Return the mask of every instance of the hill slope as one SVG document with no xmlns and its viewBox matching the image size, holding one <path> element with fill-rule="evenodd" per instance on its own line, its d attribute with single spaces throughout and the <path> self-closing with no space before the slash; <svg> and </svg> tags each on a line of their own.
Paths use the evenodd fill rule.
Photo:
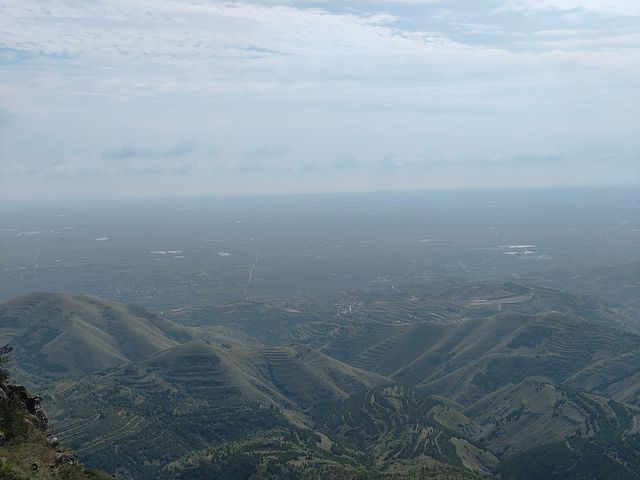
<svg viewBox="0 0 640 480">
<path fill-rule="evenodd" d="M 11 343 L 15 349 L 16 363 L 23 373 L 38 374 L 44 377 L 80 374 L 117 366 L 133 360 L 141 360 L 157 352 L 177 345 L 191 336 L 188 330 L 139 307 L 130 307 L 94 297 L 82 295 L 75 296 L 58 294 L 34 293 L 17 297 L 0 303 L 0 344 Z"/>
<path fill-rule="evenodd" d="M 473 421 L 436 399 L 419 394 L 412 389 L 398 386 L 390 386 L 371 390 L 356 395 L 329 408 L 319 421 L 319 427 L 336 440 L 342 440 L 341 448 L 346 451 L 355 448 L 367 453 L 368 462 L 380 469 L 399 463 L 421 465 L 446 464 L 459 467 L 464 467 L 481 474 L 489 474 L 498 462 L 497 458 L 491 453 L 469 441 L 479 429 Z"/>
<path fill-rule="evenodd" d="M 144 361 L 133 363 L 93 376 L 86 376 L 77 382 L 62 381 L 47 399 L 55 406 L 56 434 L 71 445 L 93 465 L 133 475 L 137 478 L 156 478 L 164 464 L 145 462 L 161 457 L 166 458 L 165 464 L 193 450 L 204 448 L 217 442 L 234 440 L 252 432 L 294 424 L 300 426 L 311 423 L 309 417 L 317 403 L 339 400 L 359 391 L 390 382 L 386 378 L 348 366 L 310 349 L 302 347 L 252 347 L 196 341 L 186 343 L 159 353 Z M 126 454 L 115 455 L 116 451 L 127 451 L 137 445 L 145 445 L 135 463 Z"/>
<path fill-rule="evenodd" d="M 611 357 L 616 360 L 617 366 L 626 365 L 626 369 L 618 368 L 616 378 L 619 383 L 638 374 L 640 367 L 632 361 L 640 351 L 640 337 L 591 322 L 583 318 L 552 311 L 535 314 L 525 314 L 513 312 L 504 312 L 488 317 L 469 319 L 450 331 L 431 347 L 410 363 L 392 375 L 395 380 L 414 385 L 468 406 L 497 389 L 510 383 L 519 382 L 529 376 L 547 376 L 557 383 L 571 382 L 572 387 L 598 393 L 606 383 L 595 379 L 597 372 L 602 370 Z M 610 389 L 618 400 L 629 400 L 637 389 L 632 384 L 623 390 Z"/>
</svg>

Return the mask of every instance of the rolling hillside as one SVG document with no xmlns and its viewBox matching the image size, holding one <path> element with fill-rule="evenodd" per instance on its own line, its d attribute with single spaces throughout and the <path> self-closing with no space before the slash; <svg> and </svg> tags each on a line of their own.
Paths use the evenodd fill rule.
<svg viewBox="0 0 640 480">
<path fill-rule="evenodd" d="M 227 344 L 217 345 L 206 340 L 186 343 L 159 353 L 147 359 L 75 381 L 62 381 L 47 399 L 56 407 L 52 412 L 56 420 L 56 434 L 75 449 L 92 464 L 116 470 L 136 468 L 135 475 L 141 478 L 153 478 L 164 464 L 133 467 L 128 456 L 115 454 L 127 445 L 148 445 L 140 455 L 148 459 L 156 458 L 160 451 L 164 451 L 165 464 L 193 450 L 203 448 L 212 443 L 237 439 L 251 432 L 291 424 L 306 428 L 316 405 L 345 398 L 359 391 L 390 382 L 386 377 L 356 369 L 305 347 L 252 347 Z M 154 436 L 162 440 L 154 442 L 146 441 Z"/>
<path fill-rule="evenodd" d="M 610 357 L 626 359 L 639 349 L 640 339 L 636 336 L 592 323 L 582 318 L 551 311 L 539 314 L 522 314 L 511 312 L 503 312 L 492 317 L 469 320 L 447 334 L 436 345 L 419 356 L 413 362 L 391 375 L 398 382 L 411 384 L 466 405 L 470 405 L 495 390 L 510 383 L 518 382 L 530 376 L 546 376 L 559 383 L 571 380 L 576 388 L 598 391 L 586 382 L 579 386 L 575 377 L 580 371 L 586 380 L 588 369 L 600 364 Z M 619 371 L 619 377 L 627 377 L 636 374 L 637 369 L 629 368 L 626 373 Z"/>
<path fill-rule="evenodd" d="M 138 307 L 121 305 L 91 297 L 39 294 L 24 296 L 0 303 L 0 333 L 16 346 L 16 372 L 43 386 L 55 433 L 88 464 L 132 479 L 191 478 L 219 473 L 219 466 L 267 478 L 419 478 L 427 474 L 439 478 L 475 478 L 500 472 L 505 480 L 525 478 L 520 465 L 534 464 L 553 479 L 552 465 L 534 459 L 553 444 L 564 473 L 581 470 L 574 452 L 591 459 L 607 457 L 597 470 L 634 478 L 633 462 L 639 457 L 638 432 L 640 379 L 640 338 L 632 333 L 632 319 L 587 297 L 512 284 L 492 285 L 484 283 L 429 292 L 359 292 L 344 294 L 332 303 L 306 299 L 238 302 L 222 306 L 179 310 L 160 316 Z"/>
<path fill-rule="evenodd" d="M 462 412 L 467 416 L 473 418 L 479 428 L 472 437 L 502 458 L 552 442 L 557 442 L 570 438 L 592 438 L 609 427 L 627 431 L 631 430 L 631 418 L 638 413 L 637 409 L 626 407 L 608 398 L 567 389 L 556 385 L 551 381 L 542 377 L 530 377 L 517 384 L 510 384 L 488 395 L 478 402 Z"/>
<path fill-rule="evenodd" d="M 31 377 L 35 376 L 56 377 L 93 372 L 121 365 L 130 361 L 140 360 L 160 351 L 177 345 L 181 342 L 191 338 L 194 332 L 137 306 L 127 306 L 84 295 L 75 296 L 58 294 L 34 293 L 17 297 L 0 303 L 0 344 L 10 343 L 15 347 L 16 365 L 21 371 L 20 376 Z"/>
<path fill-rule="evenodd" d="M 216 401 L 234 397 L 244 401 L 252 401 L 266 405 L 272 405 L 286 411 L 305 412 L 317 404 L 346 398 L 357 391 L 391 382 L 387 378 L 370 372 L 362 371 L 335 360 L 315 350 L 302 346 L 256 347 L 226 344 L 219 346 L 207 340 L 187 343 L 160 353 L 137 365 L 185 392 L 197 389 L 200 397 L 204 396 Z M 209 392 L 209 382 L 214 382 L 213 390 Z"/>
</svg>

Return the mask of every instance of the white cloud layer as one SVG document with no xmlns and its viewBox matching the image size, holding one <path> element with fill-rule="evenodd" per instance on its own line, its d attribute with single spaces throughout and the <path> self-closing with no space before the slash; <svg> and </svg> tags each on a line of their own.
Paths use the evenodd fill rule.
<svg viewBox="0 0 640 480">
<path fill-rule="evenodd" d="M 261 176 L 260 189 L 282 189 L 285 174 L 293 190 L 305 185 L 322 191 L 313 178 L 375 188 L 393 171 L 399 186 L 428 188 L 446 183 L 469 187 L 499 178 L 501 183 L 516 182 L 527 169 L 531 183 L 543 185 L 563 177 L 567 184 L 580 163 L 584 183 L 601 181 L 600 164 L 613 165 L 608 182 L 638 181 L 627 171 L 640 150 L 634 127 L 640 107 L 640 3 L 617 0 L 545 0 L 437 1 L 421 0 L 237 2 L 209 0 L 0 1 L 0 191 L 3 178 L 67 178 L 97 184 L 107 176 L 181 176 L 186 189 L 205 178 Z M 458 182 L 442 175 L 452 167 L 477 173 Z M 531 162 L 532 158 L 554 158 L 554 162 Z"/>
</svg>

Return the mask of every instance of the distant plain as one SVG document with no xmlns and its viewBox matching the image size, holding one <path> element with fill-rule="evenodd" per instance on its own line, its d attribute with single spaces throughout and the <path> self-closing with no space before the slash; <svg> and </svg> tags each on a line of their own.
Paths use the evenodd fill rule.
<svg viewBox="0 0 640 480">
<path fill-rule="evenodd" d="M 31 291 L 86 293 L 121 302 L 139 304 L 157 310 L 224 303 L 249 298 L 332 296 L 344 291 L 433 286 L 451 282 L 482 280 L 513 281 L 594 294 L 605 300 L 630 302 L 639 297 L 638 271 L 640 267 L 640 194 L 633 188 L 592 188 L 506 191 L 431 192 L 208 198 L 3 205 L 0 209 L 0 299 Z"/>
</svg>

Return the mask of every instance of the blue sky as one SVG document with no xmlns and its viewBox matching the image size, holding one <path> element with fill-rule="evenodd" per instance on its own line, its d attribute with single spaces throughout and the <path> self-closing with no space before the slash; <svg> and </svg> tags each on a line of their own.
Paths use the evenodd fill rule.
<svg viewBox="0 0 640 480">
<path fill-rule="evenodd" d="M 528 187 L 640 184 L 640 4 L 635 0 L 355 0 L 345 1 L 267 0 L 248 2 L 168 0 L 0 0 L 0 198 L 115 197 L 459 188 Z"/>
</svg>

